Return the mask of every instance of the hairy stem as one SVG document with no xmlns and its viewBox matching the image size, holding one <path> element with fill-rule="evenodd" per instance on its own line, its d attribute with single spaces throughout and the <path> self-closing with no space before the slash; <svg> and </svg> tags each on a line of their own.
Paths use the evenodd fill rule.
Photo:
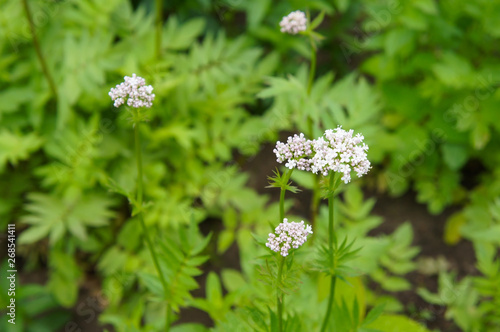
<svg viewBox="0 0 500 332">
<path fill-rule="evenodd" d="M 137 187 L 137 203 L 140 209 L 142 209 L 143 198 L 143 184 L 142 180 L 143 176 L 142 165 L 142 158 L 140 142 L 140 131 L 139 133 L 140 122 L 136 122 L 134 126 L 135 136 L 135 152 L 138 172 Z M 160 267 L 159 262 L 146 226 L 143 215 L 143 211 L 141 210 L 138 214 L 143 231 L 147 246 L 153 259 L 155 267 L 159 275 L 163 287 L 165 295 L 167 290 L 167 285 L 166 280 Z M 166 323 L 166 331 L 170 330 L 169 329 L 169 316 L 167 316 Z M 167 304 L 167 310 L 170 311 L 170 308 Z"/>
<path fill-rule="evenodd" d="M 278 280 L 277 299 L 278 331 L 281 332 L 283 331 L 283 315 L 284 299 L 284 295 L 281 290 L 280 287 L 282 275 L 283 268 L 285 260 L 286 257 L 283 257 L 279 256 L 281 257 L 280 262 L 278 273 Z"/>
<path fill-rule="evenodd" d="M 27 0 L 23 0 L 23 6 L 28 20 L 33 42 L 36 52 L 39 61 L 43 72 L 48 82 L 51 91 L 56 101 L 58 97 L 56 86 L 52 77 L 49 70 L 44 57 L 36 34 L 35 27 Z"/>
<path fill-rule="evenodd" d="M 162 11 L 163 13 L 163 0 L 156 0 L 156 55 L 158 59 L 161 57 L 162 32 L 163 18 Z"/>
<path fill-rule="evenodd" d="M 329 180 L 329 188 L 330 192 L 328 197 L 329 221 L 328 233 L 329 235 L 329 247 L 330 257 L 333 261 L 334 243 L 336 242 L 335 238 L 334 225 L 334 183 L 335 173 L 331 173 Z M 321 332 L 326 331 L 328 324 L 334 301 L 335 289 L 336 280 L 336 276 L 334 273 L 331 278 L 329 297 L 326 314 L 321 328 Z"/>
</svg>

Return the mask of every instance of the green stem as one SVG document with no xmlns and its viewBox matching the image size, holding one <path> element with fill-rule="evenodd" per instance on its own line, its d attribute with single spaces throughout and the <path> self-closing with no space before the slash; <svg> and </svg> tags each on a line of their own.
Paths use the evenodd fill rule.
<svg viewBox="0 0 500 332">
<path fill-rule="evenodd" d="M 170 328 L 171 314 L 171 307 L 169 303 L 167 303 L 166 316 L 166 322 L 165 331 L 168 332 Z"/>
<path fill-rule="evenodd" d="M 335 173 L 331 173 L 329 181 L 329 188 L 330 192 L 328 197 L 329 219 L 329 226 L 328 230 L 329 238 L 329 245 L 330 259 L 333 259 L 334 245 L 336 242 L 335 238 L 334 225 L 334 195 Z M 331 278 L 329 297 L 326 314 L 321 328 L 321 332 L 326 331 L 328 324 L 334 301 L 335 289 L 336 280 L 336 276 L 334 273 Z"/>
<path fill-rule="evenodd" d="M 284 206 L 286 189 L 286 185 L 287 185 L 293 171 L 293 169 L 290 169 L 290 170 L 282 176 L 286 177 L 284 178 L 284 182 L 280 189 L 280 197 L 279 208 L 280 218 L 279 223 L 283 222 L 284 216 Z"/>
<path fill-rule="evenodd" d="M 313 191 L 310 214 L 311 214 L 311 226 L 314 227 L 317 218 L 319 203 L 321 198 L 320 194 L 319 175 L 315 175 L 314 174 Z M 313 240 L 313 238 L 310 239 Z"/>
<path fill-rule="evenodd" d="M 316 68 L 316 48 L 314 44 L 314 42 L 311 37 L 310 42 L 311 40 L 311 57 L 309 75 L 307 93 L 309 95 L 311 91 L 314 80 Z"/>
<path fill-rule="evenodd" d="M 163 4 L 163 0 L 156 0 L 156 55 L 158 59 L 161 57 L 162 32 L 163 18 L 162 19 Z"/>
<path fill-rule="evenodd" d="M 319 191 L 319 176 L 315 176 L 314 181 L 313 194 L 311 208 L 311 224 L 314 226 L 317 217 L 320 198 Z M 307 94 L 310 95 L 312 87 L 314 80 L 316 68 L 316 48 L 314 42 L 312 38 L 310 38 L 311 48 L 311 57 L 309 75 L 307 91 Z M 307 118 L 309 137 L 312 139 L 314 136 L 313 123 L 313 119 L 309 116 Z"/>
<path fill-rule="evenodd" d="M 286 189 L 282 187 L 280 193 L 280 199 L 279 208 L 280 218 L 279 223 L 283 222 L 284 216 L 284 205 Z"/>
<path fill-rule="evenodd" d="M 278 331 L 281 332 L 283 331 L 283 316 L 284 298 L 284 294 L 282 294 L 280 286 L 281 282 L 282 273 L 285 260 L 286 257 L 281 256 L 279 268 L 278 272 L 278 276 L 277 301 L 278 323 Z"/>
<path fill-rule="evenodd" d="M 135 136 L 135 150 L 137 165 L 138 172 L 137 191 L 137 204 L 140 209 L 142 209 L 143 197 L 143 184 L 142 180 L 143 176 L 142 163 L 142 159 L 139 126 L 140 128 L 140 122 L 136 122 L 134 126 Z M 148 248 L 153 259 L 154 264 L 159 276 L 164 289 L 164 293 L 167 294 L 167 285 L 166 280 L 160 267 L 159 262 L 150 237 L 145 223 L 142 210 L 140 210 L 138 214 Z M 169 329 L 169 322 L 167 318 L 166 323 L 166 331 L 170 330 Z"/>
<path fill-rule="evenodd" d="M 35 27 L 27 0 L 23 0 L 23 5 L 29 24 L 30 30 L 32 35 L 34 47 L 35 47 L 36 53 L 44 74 L 47 80 L 52 93 L 56 101 L 58 97 L 56 86 L 52 77 L 49 70 L 44 57 L 36 34 Z"/>
</svg>

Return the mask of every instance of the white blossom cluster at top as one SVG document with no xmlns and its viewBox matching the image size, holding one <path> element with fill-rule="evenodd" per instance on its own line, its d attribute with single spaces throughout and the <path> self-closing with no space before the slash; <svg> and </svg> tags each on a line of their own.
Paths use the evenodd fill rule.
<svg viewBox="0 0 500 332">
<path fill-rule="evenodd" d="M 154 88 L 150 85 L 145 85 L 146 83 L 144 78 L 137 76 L 133 73 L 132 77 L 126 76 L 124 78 L 125 81 L 116 86 L 116 88 L 111 88 L 109 95 L 114 102 L 114 107 L 118 107 L 126 102 L 128 106 L 136 108 L 145 107 L 151 107 L 155 96 L 152 92 Z"/>
<path fill-rule="evenodd" d="M 288 251 L 292 248 L 296 249 L 300 247 L 307 240 L 307 236 L 313 233 L 310 225 L 305 225 L 303 221 L 299 222 L 288 222 L 288 218 L 284 218 L 282 223 L 279 224 L 275 229 L 275 233 L 269 233 L 268 241 L 266 244 L 267 247 L 276 252 L 278 252 L 284 257 L 288 255 Z"/>
<path fill-rule="evenodd" d="M 283 18 L 280 23 L 280 27 L 281 27 L 280 31 L 284 33 L 294 34 L 294 35 L 301 31 L 305 31 L 307 26 L 307 21 L 305 13 L 301 11 L 297 10 L 284 17 Z"/>
<path fill-rule="evenodd" d="M 350 182 L 351 178 L 351 171 L 355 171 L 358 177 L 360 177 L 368 172 L 371 166 L 366 153 L 368 146 L 363 142 L 364 136 L 358 133 L 353 137 L 353 130 L 345 131 L 340 126 L 335 129 L 326 130 L 323 136 L 314 140 L 307 140 L 303 134 L 293 136 L 288 138 L 287 143 L 277 142 L 276 147 L 273 151 L 277 157 L 277 161 L 281 163 L 286 160 L 285 166 L 291 169 L 296 168 L 300 170 L 310 171 L 315 174 L 320 173 L 326 176 L 332 171 L 342 173 L 342 180 L 346 183 Z"/>
</svg>

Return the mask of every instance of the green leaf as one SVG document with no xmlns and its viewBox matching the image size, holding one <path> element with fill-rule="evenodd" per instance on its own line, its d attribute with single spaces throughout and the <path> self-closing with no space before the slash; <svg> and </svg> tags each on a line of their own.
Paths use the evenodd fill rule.
<svg viewBox="0 0 500 332">
<path fill-rule="evenodd" d="M 221 232 L 218 236 L 217 251 L 219 254 L 224 253 L 231 245 L 234 242 L 235 238 L 235 230 L 231 229 L 226 229 Z"/>
<path fill-rule="evenodd" d="M 410 54 L 413 50 L 415 46 L 415 33 L 408 29 L 402 29 L 392 29 L 387 33 L 385 41 L 385 48 L 387 55 L 391 57 L 397 55 L 406 56 Z"/>
<path fill-rule="evenodd" d="M 473 146 L 476 150 L 480 150 L 483 149 L 490 140 L 490 135 L 491 137 L 490 131 L 487 125 L 482 122 L 478 122 L 471 133 L 471 141 L 472 139 Z"/>
<path fill-rule="evenodd" d="M 381 303 L 383 304 L 380 304 L 375 307 L 368 313 L 363 321 L 363 326 L 368 325 L 378 319 L 383 312 L 385 307 L 385 303 Z"/>
<path fill-rule="evenodd" d="M 311 23 L 310 25 L 310 29 L 313 30 L 321 24 L 323 20 L 325 15 L 325 11 L 321 11 Z"/>
<path fill-rule="evenodd" d="M 35 242 L 45 237 L 49 234 L 50 230 L 50 225 L 42 225 L 40 226 L 34 226 L 30 227 L 21 233 L 18 239 L 18 243 L 21 244 L 27 244 Z"/>
<path fill-rule="evenodd" d="M 443 54 L 442 61 L 432 66 L 432 70 L 438 79 L 444 84 L 451 87 L 456 88 L 460 88 L 465 87 L 469 85 L 472 78 L 472 68 L 468 60 L 454 53 L 448 52 Z"/>
<path fill-rule="evenodd" d="M 446 220 L 443 237 L 446 244 L 451 245 L 455 245 L 460 241 L 461 237 L 461 228 L 466 222 L 465 216 L 461 213 L 455 213 Z"/>
<path fill-rule="evenodd" d="M 434 15 L 438 14 L 438 10 L 436 2 L 433 0 L 421 0 L 413 2 L 413 5 L 421 10 L 425 13 L 427 14 Z"/>
<path fill-rule="evenodd" d="M 221 273 L 222 280 L 225 287 L 229 292 L 233 292 L 241 289 L 247 285 L 247 284 L 243 277 L 241 273 L 235 270 L 229 269 L 224 269 Z"/>
<path fill-rule="evenodd" d="M 26 135 L 12 133 L 4 128 L 0 133 L 0 173 L 2 173 L 7 163 L 11 163 L 12 165 L 16 166 L 19 161 L 27 159 L 31 153 L 39 149 L 43 141 L 35 133 L 24 134 Z"/>
<path fill-rule="evenodd" d="M 222 305 L 222 298 L 223 300 L 221 285 L 218 276 L 214 272 L 210 272 L 208 276 L 206 285 L 207 299 L 210 305 L 218 306 Z"/>
<path fill-rule="evenodd" d="M 462 145 L 447 143 L 442 145 L 443 159 L 446 164 L 453 170 L 459 170 L 467 161 L 469 156 L 466 148 Z"/>
<path fill-rule="evenodd" d="M 66 231 L 83 240 L 86 240 L 86 227 L 95 227 L 107 225 L 108 221 L 115 214 L 109 209 L 114 204 L 114 200 L 102 195 L 95 194 L 91 194 L 80 197 L 72 201 L 65 201 L 59 197 L 38 193 L 30 193 L 28 196 L 29 201 L 25 207 L 28 213 L 22 218 L 22 222 L 30 224 L 38 229 L 35 231 L 26 231 L 27 233 L 22 239 L 22 243 L 29 243 L 39 240 L 42 233 L 50 232 L 50 240 L 54 243 L 60 239 Z"/>
<path fill-rule="evenodd" d="M 156 295 L 161 298 L 165 297 L 164 296 L 164 290 L 162 284 L 160 280 L 157 276 L 147 273 L 143 272 L 139 272 L 138 275 L 140 279 L 148 289 L 150 292 Z"/>
<path fill-rule="evenodd" d="M 182 324 L 171 327 L 170 330 L 172 332 L 207 332 L 210 330 L 204 326 L 205 325 L 194 323 L 185 323 L 187 324 Z"/>
<path fill-rule="evenodd" d="M 409 332 L 431 332 L 423 326 L 412 320 L 404 316 L 398 315 L 390 315 L 386 314 L 381 316 L 376 320 L 370 324 L 369 323 L 366 327 L 380 330 L 386 332 L 398 332 L 402 331 Z"/>
</svg>

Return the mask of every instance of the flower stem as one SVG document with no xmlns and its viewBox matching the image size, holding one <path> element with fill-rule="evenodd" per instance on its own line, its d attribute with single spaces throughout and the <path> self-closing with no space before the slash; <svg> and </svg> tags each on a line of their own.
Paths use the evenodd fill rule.
<svg viewBox="0 0 500 332">
<path fill-rule="evenodd" d="M 279 209 L 280 219 L 279 223 L 283 222 L 284 216 L 284 204 L 286 189 L 282 187 L 280 193 L 280 198 Z"/>
<path fill-rule="evenodd" d="M 311 223 L 314 227 L 317 216 L 320 198 L 319 191 L 319 176 L 315 175 L 314 180 L 313 193 L 311 207 Z M 316 68 L 316 48 L 313 40 L 310 36 L 311 50 L 311 57 L 309 75 L 307 91 L 307 94 L 310 95 L 312 87 L 314 80 Z M 314 138 L 313 119 L 308 114 L 307 118 L 309 137 Z"/>
<path fill-rule="evenodd" d="M 335 237 L 334 226 L 334 193 L 335 189 L 334 186 L 335 182 L 334 179 L 336 173 L 331 173 L 329 181 L 329 190 L 330 192 L 328 197 L 329 219 L 329 226 L 328 230 L 329 236 L 329 245 L 330 259 L 334 260 L 333 259 L 334 247 L 334 243 L 336 243 Z M 326 331 L 328 324 L 333 305 L 335 292 L 336 276 L 334 273 L 331 277 L 330 291 L 326 314 L 321 328 L 321 332 Z"/>
<path fill-rule="evenodd" d="M 167 303 L 166 314 L 166 320 L 165 331 L 168 332 L 170 328 L 171 314 L 171 307 L 169 303 Z"/>
<path fill-rule="evenodd" d="M 140 209 L 142 209 L 143 198 L 143 185 L 142 180 L 143 176 L 142 165 L 142 157 L 140 143 L 140 131 L 139 133 L 140 122 L 136 122 L 134 126 L 135 136 L 135 152 L 137 164 L 138 173 L 137 186 L 137 204 Z M 148 248 L 153 259 L 154 264 L 159 276 L 164 290 L 165 296 L 167 292 L 167 285 L 166 280 L 160 267 L 159 262 L 150 237 L 145 223 L 143 215 L 143 211 L 141 210 L 138 214 Z M 169 316 L 167 316 L 165 330 L 168 331 L 170 323 L 169 322 Z M 170 311 L 170 307 L 171 306 L 167 305 L 167 310 Z"/>
<path fill-rule="evenodd" d="M 163 0 L 156 0 L 156 55 L 158 59 L 161 57 L 162 32 L 163 18 L 162 19 L 163 4 Z"/>
<path fill-rule="evenodd" d="M 278 331 L 281 332 L 283 331 L 283 315 L 284 299 L 284 295 L 282 292 L 280 287 L 283 268 L 285 260 L 286 257 L 284 257 L 280 256 L 280 263 L 278 273 L 277 302 L 278 327 Z"/>
<path fill-rule="evenodd" d="M 314 173 L 313 184 L 313 192 L 310 211 L 311 217 L 310 215 L 311 221 L 311 226 L 314 227 L 316 222 L 318 211 L 319 203 L 321 198 L 320 193 L 319 176 L 315 174 Z"/>
<path fill-rule="evenodd" d="M 42 70 L 48 82 L 51 91 L 56 101 L 58 98 L 57 89 L 49 70 L 44 57 L 36 34 L 35 27 L 27 0 L 23 0 L 23 6 L 28 20 L 31 33 L 33 39 L 33 43 L 35 48 L 38 59 L 42 68 Z"/>
<path fill-rule="evenodd" d="M 279 223 L 283 222 L 284 216 L 284 206 L 286 189 L 286 185 L 287 185 L 293 171 L 293 169 L 291 169 L 286 173 L 284 175 L 284 180 L 282 185 L 280 189 L 280 197 L 279 208 L 280 218 Z"/>
<path fill-rule="evenodd" d="M 310 94 L 314 80 L 316 68 L 316 48 L 314 44 L 314 42 L 312 38 L 310 38 L 311 46 L 311 55 L 310 66 L 308 83 L 307 92 L 308 96 Z"/>
</svg>

